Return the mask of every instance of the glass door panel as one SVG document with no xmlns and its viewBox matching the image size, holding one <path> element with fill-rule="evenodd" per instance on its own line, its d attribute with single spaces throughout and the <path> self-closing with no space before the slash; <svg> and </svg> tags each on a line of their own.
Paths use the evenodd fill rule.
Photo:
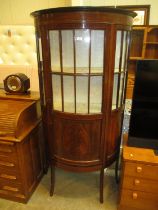
<svg viewBox="0 0 158 210">
<path fill-rule="evenodd" d="M 75 111 L 75 104 L 74 89 L 74 77 L 72 76 L 63 76 L 63 80 L 64 86 L 63 84 L 64 90 L 64 110 L 65 112 L 69 112 L 74 113 Z"/>
<path fill-rule="evenodd" d="M 61 70 L 60 55 L 59 37 L 59 31 L 55 30 L 53 30 L 49 32 L 50 42 L 50 46 L 51 62 L 51 68 L 53 72 L 60 72 Z"/>
<path fill-rule="evenodd" d="M 117 97 L 118 83 L 118 74 L 114 74 L 114 78 L 113 89 L 112 105 L 112 109 L 116 109 L 117 107 Z"/>
<path fill-rule="evenodd" d="M 76 112 L 79 113 L 88 113 L 88 77 L 86 76 L 77 76 L 76 79 Z"/>
<path fill-rule="evenodd" d="M 104 40 L 105 30 L 95 30 L 79 29 L 77 30 L 51 30 L 49 33 L 50 39 L 50 43 L 51 51 L 50 49 L 51 59 L 52 76 L 53 98 L 53 105 L 55 110 L 63 111 L 73 113 L 101 113 L 102 95 L 102 84 L 104 60 Z"/>
<path fill-rule="evenodd" d="M 124 88 L 124 73 L 121 73 L 120 77 L 120 81 L 119 94 L 118 102 L 118 106 L 119 108 L 122 104 L 122 99 Z"/>
<path fill-rule="evenodd" d="M 74 52 L 73 35 L 73 31 L 71 30 L 62 30 L 61 35 L 62 33 L 62 58 L 63 68 L 63 72 L 72 73 L 74 73 Z"/>
<path fill-rule="evenodd" d="M 38 40 L 37 47 L 38 45 L 39 58 L 40 61 L 43 61 L 42 51 L 42 47 L 41 38 L 39 38 Z"/>
<path fill-rule="evenodd" d="M 115 58 L 115 63 L 114 72 L 119 72 L 119 66 L 121 54 L 121 38 L 122 32 L 121 31 L 117 31 L 116 42 Z"/>
<path fill-rule="evenodd" d="M 104 57 L 103 59 L 104 53 L 104 31 L 102 30 L 92 30 L 91 33 L 91 73 L 103 73 L 103 63 L 104 63 L 103 61 Z"/>
<path fill-rule="evenodd" d="M 75 30 L 75 43 L 76 59 L 76 73 L 88 73 L 89 71 L 89 57 L 90 35 L 90 31 L 87 29 L 83 30 Z"/>
<path fill-rule="evenodd" d="M 99 113 L 101 112 L 102 98 L 102 76 L 91 76 L 90 81 L 90 113 Z"/>
<path fill-rule="evenodd" d="M 62 101 L 61 86 L 61 77 L 58 75 L 54 75 L 52 76 L 52 80 L 53 96 L 53 106 L 55 110 L 63 111 L 62 110 Z"/>
<path fill-rule="evenodd" d="M 113 91 L 112 109 L 116 109 L 120 107 L 123 103 L 124 95 L 124 90 L 126 78 L 127 64 L 128 51 L 130 34 L 128 31 L 122 31 L 118 30 L 117 33 L 116 41 L 115 60 L 114 78 Z"/>
<path fill-rule="evenodd" d="M 121 71 L 124 71 L 125 64 L 127 53 L 127 32 L 126 31 L 122 32 L 124 33 L 123 37 L 123 41 L 122 45 L 123 43 L 122 50 L 122 58 L 121 67 Z"/>
</svg>

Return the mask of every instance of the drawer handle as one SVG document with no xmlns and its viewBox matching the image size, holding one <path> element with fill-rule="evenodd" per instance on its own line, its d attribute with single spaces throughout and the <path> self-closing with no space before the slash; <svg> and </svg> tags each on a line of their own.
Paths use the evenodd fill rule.
<svg viewBox="0 0 158 210">
<path fill-rule="evenodd" d="M 18 192 L 19 190 L 20 189 L 8 186 L 4 186 L 3 189 L 6 190 L 14 192 Z"/>
<path fill-rule="evenodd" d="M 1 131 L 0 132 L 0 136 L 2 136 L 2 137 L 7 135 L 7 132 Z"/>
<path fill-rule="evenodd" d="M 136 171 L 139 173 L 143 172 L 142 171 L 142 167 L 138 166 L 137 165 Z"/>
<path fill-rule="evenodd" d="M 14 146 L 14 142 L 1 141 L 0 140 L 0 144 L 4 145 L 13 146 Z"/>
<path fill-rule="evenodd" d="M 134 183 L 135 185 L 139 185 L 140 184 L 140 180 L 136 179 L 135 178 Z"/>
<path fill-rule="evenodd" d="M 138 194 L 135 192 L 133 192 L 132 196 L 135 201 L 138 197 Z"/>
<path fill-rule="evenodd" d="M 5 174 L 0 174 L 0 177 L 3 178 L 12 180 L 16 180 L 17 179 L 16 176 L 9 175 Z"/>
<path fill-rule="evenodd" d="M 12 151 L 11 149 L 1 148 L 0 147 L 0 152 L 9 153 L 13 152 Z"/>
<path fill-rule="evenodd" d="M 0 165 L 5 166 L 12 167 L 16 166 L 12 163 L 2 161 L 0 161 Z"/>
</svg>

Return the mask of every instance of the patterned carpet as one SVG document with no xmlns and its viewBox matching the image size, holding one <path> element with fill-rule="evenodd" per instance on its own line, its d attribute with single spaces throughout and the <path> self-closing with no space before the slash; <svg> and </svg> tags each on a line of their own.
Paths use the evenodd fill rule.
<svg viewBox="0 0 158 210">
<path fill-rule="evenodd" d="M 114 169 L 113 165 L 111 168 L 105 169 L 105 173 L 104 196 L 104 203 L 100 205 L 99 198 L 99 172 L 91 173 L 76 173 L 66 172 L 57 168 L 56 173 L 56 177 L 55 192 L 53 197 L 49 197 L 50 177 L 50 171 L 45 175 L 34 193 L 27 204 L 22 204 L 10 201 L 4 199 L 0 199 L 0 210 L 117 210 L 118 190 L 118 186 L 115 181 L 114 174 Z M 123 132 L 127 132 L 129 128 L 129 124 L 131 105 L 131 100 L 126 100 L 125 112 L 123 126 Z"/>
<path fill-rule="evenodd" d="M 50 171 L 48 171 L 48 174 L 44 176 L 42 180 L 36 190 L 27 204 L 23 204 L 5 200 L 6 199 L 0 199 L 0 210 L 117 210 L 118 185 L 116 184 L 114 176 L 114 170 L 112 169 L 105 170 L 104 198 L 104 203 L 100 205 L 99 198 L 99 172 L 91 173 L 72 173 L 57 169 L 56 172 L 56 178 L 55 191 L 53 197 L 49 197 L 50 175 Z"/>
</svg>

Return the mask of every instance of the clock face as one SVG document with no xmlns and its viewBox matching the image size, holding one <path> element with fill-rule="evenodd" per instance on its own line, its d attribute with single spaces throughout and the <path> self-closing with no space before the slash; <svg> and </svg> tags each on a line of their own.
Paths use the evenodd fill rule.
<svg viewBox="0 0 158 210">
<path fill-rule="evenodd" d="M 16 92 L 20 90 L 22 85 L 21 80 L 17 77 L 13 75 L 13 76 L 8 77 L 7 81 L 7 85 L 9 90 L 14 91 Z"/>
</svg>

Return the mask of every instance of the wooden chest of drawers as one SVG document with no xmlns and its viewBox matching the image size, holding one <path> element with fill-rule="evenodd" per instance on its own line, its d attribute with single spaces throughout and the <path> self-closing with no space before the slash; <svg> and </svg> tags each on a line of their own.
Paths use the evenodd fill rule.
<svg viewBox="0 0 158 210">
<path fill-rule="evenodd" d="M 43 174 L 44 168 L 45 159 L 44 152 L 44 144 L 42 136 L 42 132 L 41 117 L 40 112 L 38 108 L 39 104 L 38 105 L 39 100 L 24 99 L 19 97 L 18 99 L 12 98 L 8 96 L 5 97 L 0 95 L 0 197 L 3 198 L 25 203 L 26 203 L 35 189 L 39 182 Z"/>
<path fill-rule="evenodd" d="M 138 148 L 132 147 L 128 147 L 126 144 L 127 136 L 124 136 L 123 155 L 123 162 L 121 178 L 120 191 L 118 210 L 157 210 L 158 208 L 158 156 L 156 156 L 153 150 L 149 149 Z"/>
</svg>

